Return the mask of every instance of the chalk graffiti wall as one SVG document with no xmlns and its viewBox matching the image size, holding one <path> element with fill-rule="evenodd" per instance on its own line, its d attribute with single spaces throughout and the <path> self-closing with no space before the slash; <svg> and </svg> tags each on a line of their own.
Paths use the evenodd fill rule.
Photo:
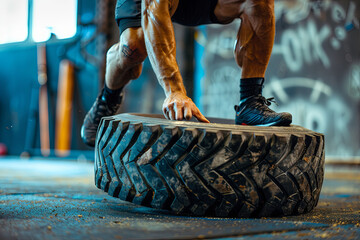
<svg viewBox="0 0 360 240">
<path fill-rule="evenodd" d="M 293 115 L 294 123 L 325 134 L 327 156 L 342 159 L 360 156 L 360 28 L 359 24 L 360 14 L 360 2 L 353 0 L 336 1 L 330 0 L 319 1 L 301 0 L 277 0 L 275 4 L 276 26 L 276 37 L 272 55 L 266 77 L 264 96 L 269 97 L 274 96 L 280 106 L 272 106 L 278 111 L 290 111 Z M 240 24 L 240 20 L 226 26 L 216 25 L 199 28 L 196 36 L 197 46 L 198 65 L 196 75 L 196 101 L 205 115 L 215 117 L 234 118 L 233 105 L 239 103 L 239 80 L 241 76 L 241 71 L 234 61 L 233 48 L 237 31 Z"/>
</svg>

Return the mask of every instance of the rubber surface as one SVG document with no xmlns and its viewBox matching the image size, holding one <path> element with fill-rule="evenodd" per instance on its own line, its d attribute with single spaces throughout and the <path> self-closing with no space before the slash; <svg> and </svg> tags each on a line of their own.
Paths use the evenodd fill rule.
<svg viewBox="0 0 360 240">
<path fill-rule="evenodd" d="M 324 172 L 324 136 L 320 134 L 298 126 L 282 127 L 257 127 L 215 123 L 208 124 L 204 123 L 166 120 L 161 115 L 122 114 L 102 119 L 97 134 L 95 150 L 95 182 L 97 187 L 105 191 L 110 195 L 130 202 L 159 209 L 166 209 L 178 214 L 202 216 L 235 217 L 264 217 L 300 214 L 311 211 L 318 203 Z"/>
</svg>

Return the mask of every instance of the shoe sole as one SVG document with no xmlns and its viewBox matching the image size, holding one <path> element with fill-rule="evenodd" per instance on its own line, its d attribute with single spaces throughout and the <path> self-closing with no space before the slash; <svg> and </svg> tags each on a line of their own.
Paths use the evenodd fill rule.
<svg viewBox="0 0 360 240">
<path fill-rule="evenodd" d="M 275 126 L 284 126 L 282 127 L 290 126 L 290 125 L 292 122 L 292 120 L 281 120 L 283 121 L 278 121 L 265 124 L 260 124 L 252 125 L 244 123 L 236 123 L 237 125 L 254 126 L 264 127 Z"/>
</svg>

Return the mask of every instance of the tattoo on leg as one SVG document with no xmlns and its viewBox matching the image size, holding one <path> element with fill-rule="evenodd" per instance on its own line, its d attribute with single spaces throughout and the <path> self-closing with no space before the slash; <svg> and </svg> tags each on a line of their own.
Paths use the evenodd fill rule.
<svg viewBox="0 0 360 240">
<path fill-rule="evenodd" d="M 122 50 L 122 52 L 126 58 L 127 57 L 133 59 L 136 57 L 137 53 L 137 49 L 131 49 L 128 45 L 124 44 Z"/>
</svg>

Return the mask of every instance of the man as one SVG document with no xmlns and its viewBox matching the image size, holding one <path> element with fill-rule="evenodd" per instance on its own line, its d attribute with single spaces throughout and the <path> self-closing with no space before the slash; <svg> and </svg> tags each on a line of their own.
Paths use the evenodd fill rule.
<svg viewBox="0 0 360 240">
<path fill-rule="evenodd" d="M 116 114 L 122 101 L 122 88 L 132 80 L 138 78 L 141 73 L 143 60 L 148 56 L 159 83 L 163 87 L 166 97 L 163 104 L 163 112 L 166 118 L 172 120 L 192 119 L 192 115 L 202 122 L 209 123 L 193 102 L 187 95 L 176 59 L 176 46 L 172 21 L 188 26 L 216 23 L 227 24 L 237 18 L 241 18 L 241 25 L 237 35 L 237 42 L 235 48 L 235 57 L 238 64 L 242 69 L 240 84 L 241 99 L 239 105 L 235 106 L 236 114 L 235 124 L 263 126 L 285 126 L 291 124 L 292 118 L 289 113 L 277 113 L 268 108 L 270 101 L 261 96 L 265 73 L 271 54 L 275 33 L 274 0 L 118 0 L 116 8 L 116 17 L 120 30 L 120 41 L 109 49 L 107 56 L 107 62 L 105 78 L 105 87 L 86 116 L 81 131 L 82 138 L 87 145 L 94 146 L 97 128 L 102 117 Z"/>
</svg>

